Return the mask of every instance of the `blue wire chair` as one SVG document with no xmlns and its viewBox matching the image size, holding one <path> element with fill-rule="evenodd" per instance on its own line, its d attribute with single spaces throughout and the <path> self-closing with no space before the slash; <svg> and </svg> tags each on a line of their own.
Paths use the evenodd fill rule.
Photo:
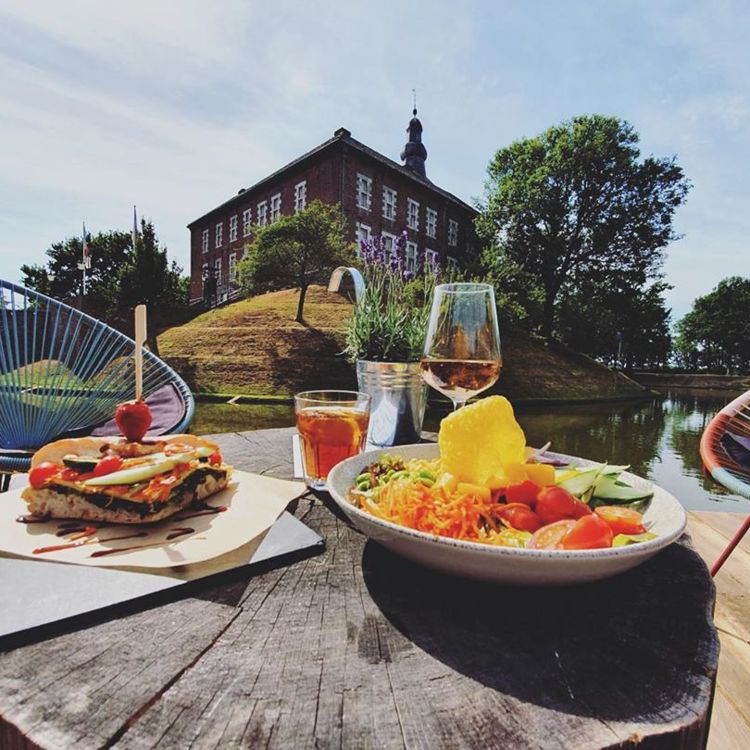
<svg viewBox="0 0 750 750">
<path fill-rule="evenodd" d="M 103 425 L 112 419 L 117 404 L 134 398 L 134 341 L 98 320 L 40 293 L 0 279 L 0 473 L 28 470 L 32 451 L 59 437 L 87 435 L 97 430 L 99 434 L 117 434 Z M 164 399 L 167 390 L 172 391 L 178 407 L 170 413 L 173 423 L 149 432 L 182 432 L 190 425 L 194 412 L 194 399 L 187 385 L 175 371 L 149 351 L 143 351 L 143 394 L 146 401 Z M 7 487 L 8 477 L 0 483 L 0 492 Z"/>
</svg>

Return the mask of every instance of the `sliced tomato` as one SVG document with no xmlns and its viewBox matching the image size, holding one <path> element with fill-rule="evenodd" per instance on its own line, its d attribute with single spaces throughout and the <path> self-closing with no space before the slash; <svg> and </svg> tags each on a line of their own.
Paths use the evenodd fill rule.
<svg viewBox="0 0 750 750">
<path fill-rule="evenodd" d="M 513 528 L 520 531 L 536 532 L 542 525 L 542 521 L 538 516 L 528 505 L 519 502 L 499 506 L 497 514 Z"/>
<path fill-rule="evenodd" d="M 115 472 L 122 468 L 123 462 L 119 456 L 113 455 L 111 456 L 107 456 L 98 461 L 93 470 L 93 475 L 96 477 L 103 476 Z"/>
<path fill-rule="evenodd" d="M 534 549 L 560 549 L 562 540 L 566 535 L 575 525 L 576 521 L 569 519 L 564 519 L 544 526 L 537 530 L 532 536 L 527 546 Z"/>
<path fill-rule="evenodd" d="M 505 490 L 505 496 L 508 503 L 522 503 L 532 507 L 536 504 L 537 497 L 541 489 L 540 486 L 529 480 L 507 486 Z"/>
<path fill-rule="evenodd" d="M 223 460 L 220 452 L 214 452 L 209 458 L 210 464 L 215 465 L 220 465 Z"/>
<path fill-rule="evenodd" d="M 576 519 L 592 513 L 591 509 L 568 491 L 560 486 L 549 486 L 541 489 L 538 495 L 535 510 L 543 522 L 547 524 L 566 519 Z"/>
<path fill-rule="evenodd" d="M 595 513 L 610 526 L 613 534 L 640 534 L 645 532 L 646 528 L 643 523 L 643 514 L 629 508 L 617 506 L 602 506 L 595 509 Z"/>
<path fill-rule="evenodd" d="M 611 527 L 596 514 L 589 514 L 578 519 L 570 530 L 563 538 L 561 543 L 563 549 L 590 549 L 611 547 L 614 536 Z"/>
<path fill-rule="evenodd" d="M 58 473 L 61 467 L 55 463 L 49 462 L 43 462 L 32 468 L 29 474 L 29 482 L 32 488 L 37 489 L 41 489 L 47 481 L 53 476 Z"/>
</svg>

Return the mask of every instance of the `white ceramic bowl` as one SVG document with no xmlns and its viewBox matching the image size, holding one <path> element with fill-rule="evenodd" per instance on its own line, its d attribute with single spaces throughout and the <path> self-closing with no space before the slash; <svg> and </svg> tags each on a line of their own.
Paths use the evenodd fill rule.
<svg viewBox="0 0 750 750">
<path fill-rule="evenodd" d="M 527 585 L 565 585 L 598 580 L 626 571 L 642 563 L 680 537 L 686 525 L 686 513 L 679 501 L 666 491 L 633 474 L 623 472 L 622 479 L 635 487 L 653 489 L 654 496 L 644 517 L 648 527 L 658 537 L 649 541 L 617 548 L 586 550 L 539 550 L 502 547 L 442 537 L 404 527 L 377 518 L 355 507 L 347 498 L 348 492 L 363 469 L 384 454 L 430 459 L 438 457 L 440 448 L 435 444 L 418 444 L 368 452 L 348 459 L 334 467 L 327 479 L 330 495 L 355 526 L 367 536 L 391 550 L 420 564 L 457 576 L 508 584 Z M 595 462 L 561 455 L 577 466 L 589 465 Z"/>
</svg>

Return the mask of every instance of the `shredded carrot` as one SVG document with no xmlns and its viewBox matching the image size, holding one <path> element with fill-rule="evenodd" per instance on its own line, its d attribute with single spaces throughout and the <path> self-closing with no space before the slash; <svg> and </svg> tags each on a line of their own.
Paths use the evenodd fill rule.
<svg viewBox="0 0 750 750">
<path fill-rule="evenodd" d="M 486 543 L 517 546 L 517 540 L 508 539 L 505 525 L 496 514 L 498 504 L 491 499 L 487 500 L 466 492 L 450 491 L 439 485 L 427 486 L 407 476 L 394 479 L 377 488 L 372 496 L 359 495 L 352 498 L 361 509 L 379 518 L 413 529 L 440 536 Z M 409 466 L 408 469 L 435 468 L 427 462 L 412 462 L 418 466 Z"/>
</svg>

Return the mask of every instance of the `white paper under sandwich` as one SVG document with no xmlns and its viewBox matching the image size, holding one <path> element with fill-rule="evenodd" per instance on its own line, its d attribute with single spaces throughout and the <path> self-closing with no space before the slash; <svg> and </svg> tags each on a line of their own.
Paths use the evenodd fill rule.
<svg viewBox="0 0 750 750">
<path fill-rule="evenodd" d="M 209 498 L 207 512 L 189 507 L 162 522 L 147 525 L 121 524 L 94 524 L 88 521 L 54 520 L 28 524 L 16 521 L 27 514 L 27 508 L 19 490 L 8 492 L 0 505 L 0 552 L 41 560 L 110 567 L 170 568 L 203 562 L 235 550 L 263 534 L 269 529 L 291 501 L 305 491 L 305 484 L 235 471 L 230 486 Z M 34 550 L 68 544 L 70 535 L 58 536 L 60 531 L 96 525 L 95 535 L 80 538 L 81 544 L 76 547 L 34 554 Z"/>
</svg>

